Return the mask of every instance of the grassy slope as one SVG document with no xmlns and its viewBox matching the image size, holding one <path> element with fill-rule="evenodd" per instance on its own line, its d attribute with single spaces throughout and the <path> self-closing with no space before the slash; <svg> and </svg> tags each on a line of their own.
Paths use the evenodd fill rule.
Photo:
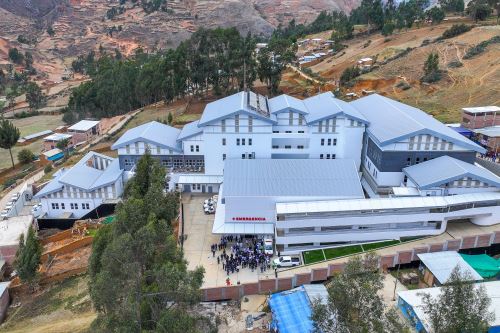
<svg viewBox="0 0 500 333">
<path fill-rule="evenodd" d="M 95 317 L 95 313 L 92 309 L 87 287 L 88 279 L 86 276 L 70 278 L 59 284 L 53 286 L 36 297 L 32 295 L 26 295 L 21 298 L 14 298 L 13 304 L 20 302 L 22 306 L 15 308 L 10 308 L 5 323 L 0 327 L 0 332 L 18 333 L 25 332 L 35 333 L 50 332 L 87 332 L 91 323 Z"/>
</svg>

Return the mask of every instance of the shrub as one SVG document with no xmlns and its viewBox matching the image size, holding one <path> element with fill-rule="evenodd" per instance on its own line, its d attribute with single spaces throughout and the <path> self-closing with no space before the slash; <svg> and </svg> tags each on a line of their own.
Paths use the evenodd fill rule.
<svg viewBox="0 0 500 333">
<path fill-rule="evenodd" d="M 462 23 L 463 24 L 455 24 L 451 27 L 443 32 L 441 39 L 446 39 L 454 37 L 469 31 L 474 27 L 470 25 L 466 25 Z"/>
<path fill-rule="evenodd" d="M 18 154 L 18 159 L 21 164 L 26 164 L 30 163 L 34 160 L 35 156 L 33 152 L 31 150 L 27 149 L 22 149 Z"/>
<path fill-rule="evenodd" d="M 349 67 L 345 69 L 341 75 L 340 79 L 340 83 L 343 84 L 344 84 L 350 81 L 356 77 L 360 75 L 360 70 L 358 67 L 352 66 L 354 67 Z"/>
<path fill-rule="evenodd" d="M 458 68 L 463 66 L 463 63 L 457 60 L 455 61 L 453 61 L 449 62 L 447 66 L 450 68 Z"/>
<path fill-rule="evenodd" d="M 477 55 L 482 53 L 489 44 L 500 43 L 500 36 L 496 36 L 488 40 L 482 42 L 477 45 L 472 47 L 467 50 L 463 58 L 464 59 L 469 59 Z"/>
<path fill-rule="evenodd" d="M 371 40 L 369 40 L 364 43 L 363 48 L 369 47 L 368 46 L 371 44 Z"/>
<path fill-rule="evenodd" d="M 53 168 L 51 164 L 49 164 L 45 166 L 44 170 L 44 174 L 48 174 L 48 173 L 52 172 Z"/>
</svg>

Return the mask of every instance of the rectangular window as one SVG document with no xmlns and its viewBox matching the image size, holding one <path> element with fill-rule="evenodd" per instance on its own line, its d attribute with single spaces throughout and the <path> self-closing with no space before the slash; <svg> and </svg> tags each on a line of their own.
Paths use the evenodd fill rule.
<svg viewBox="0 0 500 333">
<path fill-rule="evenodd" d="M 303 134 L 304 132 L 305 131 L 301 130 L 297 132 Z"/>
<path fill-rule="evenodd" d="M 413 150 L 414 148 L 414 137 L 411 137 L 409 141 L 409 150 Z"/>
<path fill-rule="evenodd" d="M 336 158 L 336 154 L 332 154 L 332 159 L 335 159 Z"/>
<path fill-rule="evenodd" d="M 243 145 L 247 144 L 245 143 L 246 139 L 244 137 L 242 140 L 241 138 L 242 144 Z"/>
<path fill-rule="evenodd" d="M 332 121 L 332 132 L 336 132 L 336 118 L 333 118 Z"/>
<path fill-rule="evenodd" d="M 304 116 L 301 114 L 299 114 L 298 123 L 298 125 L 303 125 Z"/>
<path fill-rule="evenodd" d="M 222 121 L 221 119 L 221 132 L 224 133 L 226 132 L 226 122 L 224 118 Z"/>
<path fill-rule="evenodd" d="M 235 115 L 235 132 L 238 133 L 239 133 L 239 115 Z"/>
<path fill-rule="evenodd" d="M 135 142 L 135 150 L 136 154 L 139 154 L 139 143 L 137 142 Z"/>
<path fill-rule="evenodd" d="M 323 125 L 321 120 L 318 124 L 318 132 L 321 133 L 322 133 Z"/>
<path fill-rule="evenodd" d="M 353 127 L 354 125 L 354 120 L 351 119 L 350 122 L 350 126 Z"/>
<path fill-rule="evenodd" d="M 199 152 L 199 145 L 196 145 L 196 152 Z"/>
<path fill-rule="evenodd" d="M 330 137 L 328 140 L 328 146 L 331 146 L 332 142 L 332 140 Z"/>
<path fill-rule="evenodd" d="M 329 124 L 330 120 L 328 118 L 325 122 L 325 132 L 329 132 Z"/>
<path fill-rule="evenodd" d="M 89 203 L 84 203 L 83 206 L 84 204 L 84 209 L 90 209 L 90 207 Z"/>
<path fill-rule="evenodd" d="M 299 145 L 298 144 L 297 149 L 304 149 L 304 146 L 303 145 Z"/>
<path fill-rule="evenodd" d="M 245 159 L 246 158 L 246 154 L 244 152 L 242 155 L 242 159 Z"/>
<path fill-rule="evenodd" d="M 126 145 L 126 153 L 129 154 L 130 154 L 130 145 Z"/>
<path fill-rule="evenodd" d="M 61 209 L 65 210 L 63 209 L 65 209 L 65 204 L 63 203 L 61 203 Z"/>
<path fill-rule="evenodd" d="M 190 151 L 193 152 L 194 152 L 194 147 L 192 144 L 190 147 Z"/>
<path fill-rule="evenodd" d="M 226 154 L 223 154 L 222 157 L 223 162 L 226 158 Z"/>
<path fill-rule="evenodd" d="M 448 146 L 448 150 L 453 150 L 453 143 L 450 142 Z"/>
<path fill-rule="evenodd" d="M 291 145 L 285 145 L 285 149 L 291 149 Z"/>
<path fill-rule="evenodd" d="M 248 145 L 250 145 L 251 147 L 252 143 L 252 138 L 249 138 L 248 141 Z"/>
<path fill-rule="evenodd" d="M 240 144 L 240 139 L 238 138 L 237 137 L 236 142 L 237 146 L 241 145 Z"/>
<path fill-rule="evenodd" d="M 273 130 L 274 135 L 275 134 L 280 133 L 279 131 L 275 130 Z"/>
<path fill-rule="evenodd" d="M 440 150 L 445 150 L 446 141 L 444 140 L 443 140 L 440 145 Z"/>
<path fill-rule="evenodd" d="M 293 112 L 290 111 L 289 114 L 289 125 L 292 126 L 293 124 Z"/>
<path fill-rule="evenodd" d="M 326 154 L 326 159 L 330 159 L 330 154 Z"/>
<path fill-rule="evenodd" d="M 156 151 L 157 155 L 160 155 L 161 153 L 161 147 L 160 146 L 156 146 Z"/>
<path fill-rule="evenodd" d="M 53 209 L 59 209 L 59 204 L 57 203 L 53 203 L 51 204 L 52 208 Z"/>
<path fill-rule="evenodd" d="M 337 140 L 335 137 L 333 140 L 333 145 L 336 146 L 337 144 Z"/>
<path fill-rule="evenodd" d="M 248 121 L 248 132 L 251 133 L 253 132 L 253 117 L 251 116 L 249 116 Z"/>
<path fill-rule="evenodd" d="M 321 139 L 321 144 L 323 147 L 325 143 L 325 139 Z"/>
<path fill-rule="evenodd" d="M 222 138 L 222 145 L 225 146 L 226 144 L 226 138 Z"/>
<path fill-rule="evenodd" d="M 286 133 L 292 133 L 292 131 L 288 130 L 286 131 L 284 132 Z"/>
<path fill-rule="evenodd" d="M 406 166 L 410 166 L 411 164 L 411 159 L 409 156 L 407 159 Z"/>
<path fill-rule="evenodd" d="M 278 145 L 274 145 L 273 144 L 272 149 L 279 149 L 279 146 Z"/>
<path fill-rule="evenodd" d="M 320 154 L 320 159 L 323 159 L 324 157 L 324 155 L 322 154 Z"/>
</svg>

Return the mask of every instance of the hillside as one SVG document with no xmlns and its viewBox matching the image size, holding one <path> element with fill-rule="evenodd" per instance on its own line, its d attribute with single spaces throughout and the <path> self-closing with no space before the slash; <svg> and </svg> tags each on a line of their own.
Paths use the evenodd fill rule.
<svg viewBox="0 0 500 333">
<path fill-rule="evenodd" d="M 500 104 L 499 88 L 500 84 L 500 44 L 490 44 L 484 52 L 470 59 L 463 59 L 464 54 L 471 47 L 500 34 L 500 26 L 477 26 L 467 33 L 441 41 L 435 41 L 453 22 L 446 22 L 440 25 L 424 27 L 395 34 L 387 38 L 377 34 L 347 42 L 348 47 L 338 55 L 324 58 L 321 62 L 311 67 L 312 71 L 317 73 L 329 82 L 335 82 L 346 68 L 355 65 L 357 60 L 366 57 L 377 58 L 378 68 L 356 79 L 353 87 L 347 88 L 345 92 L 354 92 L 361 96 L 363 90 L 373 90 L 425 110 L 445 122 L 460 122 L 460 109 L 467 106 L 496 105 Z M 420 79 L 423 75 L 423 64 L 430 52 L 437 52 L 440 57 L 440 68 L 446 71 L 440 81 L 429 85 L 420 83 Z M 383 65 L 381 62 L 398 54 L 402 56 Z M 463 66 L 454 68 L 448 64 L 457 61 L 461 62 Z M 401 89 L 405 85 L 410 85 L 408 90 Z M 407 54 L 403 53 L 407 48 L 412 48 Z"/>
</svg>

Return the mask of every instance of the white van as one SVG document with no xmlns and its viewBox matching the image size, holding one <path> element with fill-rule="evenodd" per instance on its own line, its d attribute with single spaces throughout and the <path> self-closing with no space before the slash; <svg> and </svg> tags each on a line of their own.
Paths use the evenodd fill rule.
<svg viewBox="0 0 500 333">
<path fill-rule="evenodd" d="M 274 251 L 273 250 L 273 240 L 268 238 L 269 239 L 264 239 L 264 253 L 267 255 L 273 255 Z"/>
</svg>

